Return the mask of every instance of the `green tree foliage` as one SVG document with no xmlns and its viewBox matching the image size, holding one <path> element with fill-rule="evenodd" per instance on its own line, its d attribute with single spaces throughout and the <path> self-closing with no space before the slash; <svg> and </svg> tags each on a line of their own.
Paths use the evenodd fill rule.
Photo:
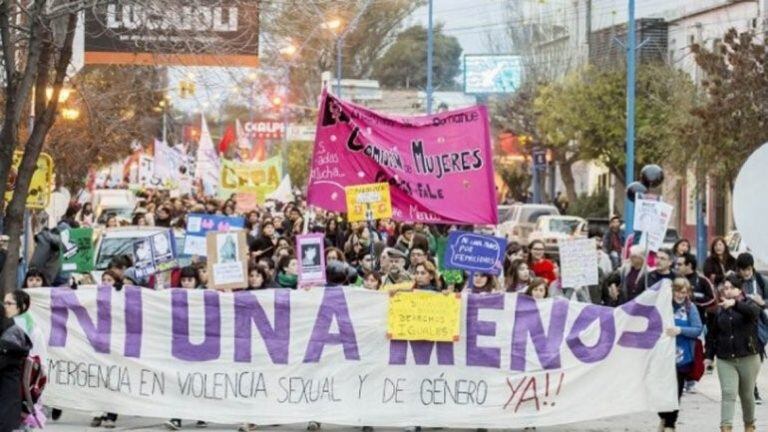
<svg viewBox="0 0 768 432">
<path fill-rule="evenodd" d="M 391 88 L 422 88 L 426 87 L 427 29 L 419 24 L 408 28 L 398 34 L 394 43 L 390 46 L 382 57 L 375 62 L 372 76 L 380 81 L 381 85 Z M 433 85 L 440 89 L 453 89 L 458 86 L 454 79 L 460 73 L 460 64 L 462 49 L 456 37 L 445 35 L 442 30 L 442 25 L 437 24 L 434 30 Z"/>
<path fill-rule="evenodd" d="M 570 75 L 562 82 L 549 85 L 542 89 L 535 103 L 539 127 L 544 142 L 555 148 L 565 148 L 583 160 L 601 160 L 620 182 L 624 184 L 625 174 L 626 100 L 626 72 L 622 69 L 601 70 L 594 67 Z M 643 65 L 638 69 L 636 112 L 636 167 L 651 163 L 664 163 L 679 140 L 680 127 L 689 120 L 689 110 L 692 106 L 694 91 L 693 85 L 686 74 L 662 65 Z"/>
</svg>

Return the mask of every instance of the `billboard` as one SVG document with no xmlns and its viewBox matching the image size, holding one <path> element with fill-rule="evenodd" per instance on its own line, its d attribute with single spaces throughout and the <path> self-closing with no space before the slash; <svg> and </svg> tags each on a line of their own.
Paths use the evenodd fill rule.
<svg viewBox="0 0 768 432">
<path fill-rule="evenodd" d="M 522 80 L 523 65 L 520 56 L 512 55 L 464 55 L 464 92 L 471 94 L 504 93 L 515 92 L 521 84 Z"/>
<path fill-rule="evenodd" d="M 86 9 L 85 16 L 85 64 L 171 65 L 254 67 L 258 66 L 259 35 L 259 1 L 219 0 L 197 0 L 193 2 L 178 0 L 111 0 Z"/>
</svg>

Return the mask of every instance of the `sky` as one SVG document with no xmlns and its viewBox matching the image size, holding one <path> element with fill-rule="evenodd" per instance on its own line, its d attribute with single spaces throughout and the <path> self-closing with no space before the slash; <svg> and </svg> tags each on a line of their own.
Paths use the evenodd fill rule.
<svg viewBox="0 0 768 432">
<path fill-rule="evenodd" d="M 463 54 L 509 53 L 509 45 L 504 33 L 509 20 L 515 18 L 507 11 L 512 3 L 537 10 L 544 16 L 557 13 L 560 7 L 574 0 L 433 0 L 433 21 L 444 25 L 445 32 L 457 38 L 463 49 Z M 172 88 L 176 87 L 178 79 L 189 79 L 190 72 L 198 84 L 197 89 L 198 94 L 194 100 L 177 101 L 177 106 L 187 111 L 202 111 L 215 112 L 217 108 L 233 98 L 242 100 L 244 89 L 234 88 L 233 71 L 214 70 L 219 68 L 195 68 L 191 71 L 187 68 L 174 70 L 171 74 Z M 729 0 L 636 0 L 636 14 L 637 18 L 669 15 L 671 11 L 696 10 Z M 627 22 L 628 0 L 592 0 L 593 30 Z M 427 25 L 428 9 L 426 5 L 417 9 L 404 23 L 404 27 L 417 24 Z"/>
</svg>

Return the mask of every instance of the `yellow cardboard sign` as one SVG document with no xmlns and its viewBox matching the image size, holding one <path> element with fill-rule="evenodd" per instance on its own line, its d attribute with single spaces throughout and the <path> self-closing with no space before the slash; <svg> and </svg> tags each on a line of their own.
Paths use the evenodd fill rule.
<svg viewBox="0 0 768 432">
<path fill-rule="evenodd" d="M 372 219 L 382 219 L 392 217 L 392 208 L 390 190 L 388 183 L 372 183 L 345 187 L 348 220 L 352 222 L 366 220 L 366 213 L 370 208 Z"/>
<path fill-rule="evenodd" d="M 447 294 L 416 290 L 409 292 L 399 292 L 391 294 L 389 303 L 387 336 L 393 340 L 397 340 L 451 342 L 458 341 L 460 330 L 460 321 L 461 299 L 460 294 Z"/>
<path fill-rule="evenodd" d="M 258 202 L 263 203 L 266 196 L 272 193 L 279 187 L 282 176 L 282 165 L 279 157 L 273 157 L 262 162 L 252 163 L 245 163 L 226 160 L 222 160 L 219 190 L 219 196 L 222 198 L 228 198 L 235 193 L 254 193 Z"/>
<path fill-rule="evenodd" d="M 380 290 L 383 291 L 393 292 L 403 290 L 407 290 L 412 289 L 414 285 L 414 281 L 408 281 L 395 284 L 386 284 L 381 287 Z"/>
<path fill-rule="evenodd" d="M 29 191 L 26 202 L 26 207 L 33 209 L 45 209 L 49 203 L 53 174 L 53 161 L 49 154 L 44 153 L 40 153 L 36 165 L 30 184 Z M 4 198 L 7 203 L 11 201 L 16 185 L 18 170 L 24 153 L 21 151 L 15 151 L 13 157 L 11 171 L 7 185 L 7 190 Z"/>
</svg>

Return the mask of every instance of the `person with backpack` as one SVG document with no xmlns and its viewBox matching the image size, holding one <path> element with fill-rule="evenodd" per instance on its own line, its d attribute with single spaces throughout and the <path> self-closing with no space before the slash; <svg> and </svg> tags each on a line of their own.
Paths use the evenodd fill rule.
<svg viewBox="0 0 768 432">
<path fill-rule="evenodd" d="M 22 420 L 22 396 L 21 391 L 22 367 L 32 347 L 32 342 L 26 333 L 4 312 L 0 315 L 0 402 L 0 431 L 12 431 L 19 428 Z M 4 309 L 16 306 L 14 300 L 4 300 Z"/>
<path fill-rule="evenodd" d="M 742 287 L 745 296 L 751 299 L 763 309 L 757 325 L 757 337 L 761 362 L 765 360 L 766 354 L 766 346 L 768 343 L 768 291 L 764 277 L 754 270 L 754 258 L 750 253 L 746 252 L 738 255 L 736 262 L 736 267 L 739 275 L 744 281 Z M 761 405 L 762 399 L 756 385 L 754 391 L 756 404 Z"/>
<path fill-rule="evenodd" d="M 680 399 L 686 379 L 693 369 L 695 360 L 695 343 L 702 331 L 703 325 L 697 309 L 690 301 L 691 288 L 687 279 L 679 277 L 672 281 L 674 325 L 665 331 L 668 336 L 676 338 L 676 363 L 678 399 Z M 679 410 L 659 413 L 661 419 L 660 430 L 670 432 L 675 430 Z"/>
<path fill-rule="evenodd" d="M 16 290 L 5 295 L 4 302 L 4 309 L 6 317 L 13 319 L 15 325 L 27 335 L 32 345 L 25 362 L 22 377 L 29 377 L 29 381 L 23 383 L 22 389 L 24 425 L 41 429 L 45 427 L 45 417 L 42 404 L 41 396 L 46 380 L 47 345 L 42 332 L 28 312 L 31 303 L 29 294 L 22 290 Z"/>
</svg>

